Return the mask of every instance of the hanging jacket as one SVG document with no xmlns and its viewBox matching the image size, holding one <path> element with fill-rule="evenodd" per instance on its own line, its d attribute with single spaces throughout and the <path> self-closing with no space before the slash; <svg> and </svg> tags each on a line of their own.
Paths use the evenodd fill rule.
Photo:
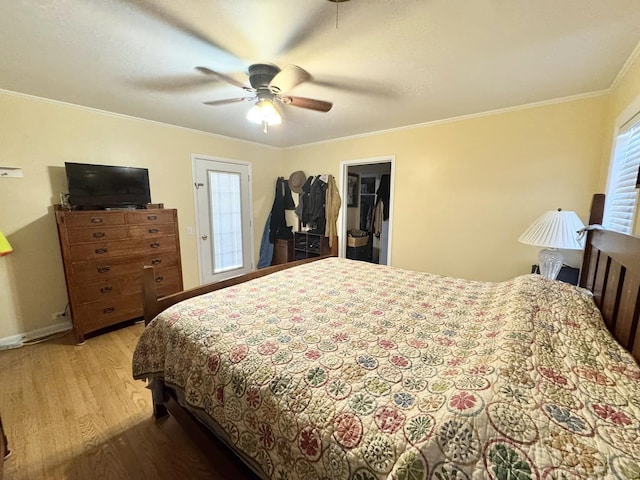
<svg viewBox="0 0 640 480">
<path fill-rule="evenodd" d="M 289 181 L 285 179 L 283 182 L 284 191 L 283 196 L 284 194 L 284 206 L 285 210 L 295 210 L 296 207 L 292 196 L 292 192 L 289 186 Z"/>
<path fill-rule="evenodd" d="M 318 177 L 314 177 L 310 187 L 309 198 L 307 203 L 308 207 L 308 223 L 314 232 L 315 233 L 324 233 L 326 225 L 325 210 L 327 184 Z"/>
<path fill-rule="evenodd" d="M 273 244 L 278 236 L 278 231 L 282 232 L 287 227 L 285 215 L 285 193 L 284 178 L 279 176 L 276 183 L 275 196 L 271 212 L 271 217 L 269 227 L 269 241 Z"/>
<path fill-rule="evenodd" d="M 274 249 L 274 245 L 269 240 L 269 236 L 271 215 L 269 215 L 265 224 L 261 241 L 259 256 L 257 267 L 259 269 L 267 267 L 271 265 L 273 257 Z"/>
<path fill-rule="evenodd" d="M 382 202 L 383 206 L 383 220 L 388 220 L 389 216 L 390 187 L 390 174 L 383 174 L 380 179 L 380 183 L 377 191 L 376 192 L 378 202 Z"/>
<path fill-rule="evenodd" d="M 302 190 L 300 196 L 298 208 L 300 211 L 299 217 L 302 223 L 302 225 L 306 227 L 310 221 L 310 214 L 309 205 L 311 188 L 311 184 L 314 178 L 311 175 L 303 185 Z"/>
<path fill-rule="evenodd" d="M 329 246 L 332 247 L 334 238 L 337 236 L 337 228 L 336 224 L 341 204 L 341 200 L 335 180 L 333 176 L 329 175 L 326 193 L 326 200 L 325 213 L 326 221 L 325 236 L 329 238 Z"/>
</svg>

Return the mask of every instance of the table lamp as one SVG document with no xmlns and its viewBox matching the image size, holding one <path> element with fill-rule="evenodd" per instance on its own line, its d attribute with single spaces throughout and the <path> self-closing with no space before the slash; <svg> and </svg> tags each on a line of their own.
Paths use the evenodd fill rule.
<svg viewBox="0 0 640 480">
<path fill-rule="evenodd" d="M 0 256 L 4 256 L 14 251 L 7 239 L 2 232 L 1 230 L 0 232 Z"/>
<path fill-rule="evenodd" d="M 558 209 L 557 211 L 547 211 L 532 224 L 519 238 L 519 242 L 544 248 L 539 252 L 539 269 L 542 276 L 549 279 L 556 279 L 563 263 L 562 253 L 559 249 L 579 250 L 583 249 L 584 238 L 579 239 L 577 232 L 585 227 L 575 212 Z"/>
</svg>

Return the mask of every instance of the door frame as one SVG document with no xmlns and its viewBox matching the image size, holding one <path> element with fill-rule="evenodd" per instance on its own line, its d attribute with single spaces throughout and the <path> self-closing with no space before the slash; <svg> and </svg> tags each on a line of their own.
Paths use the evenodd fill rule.
<svg viewBox="0 0 640 480">
<path fill-rule="evenodd" d="M 248 208 L 249 220 L 250 250 L 250 257 L 251 271 L 256 270 L 255 253 L 255 246 L 253 214 L 252 177 L 252 165 L 250 162 L 201 154 L 191 154 L 192 164 L 193 208 L 195 222 L 197 254 L 198 260 L 198 273 L 200 286 L 206 282 L 203 277 L 202 264 L 202 248 L 199 240 L 201 235 L 199 222 L 197 193 L 196 182 L 197 184 L 196 173 L 196 159 L 247 166 L 248 170 L 248 189 L 249 203 Z"/>
<path fill-rule="evenodd" d="M 388 245 L 387 260 L 386 265 L 391 265 L 392 251 L 393 223 L 393 212 L 395 204 L 394 197 L 395 163 L 395 155 L 388 155 L 384 156 L 349 160 L 340 161 L 340 194 L 342 199 L 347 199 L 347 189 L 348 167 L 353 166 L 382 163 L 391 163 L 390 184 L 390 196 Z M 343 240 L 339 242 L 339 256 L 345 259 L 347 244 L 346 240 L 347 234 L 347 210 L 346 201 L 343 200 L 341 204 L 339 238 Z"/>
</svg>

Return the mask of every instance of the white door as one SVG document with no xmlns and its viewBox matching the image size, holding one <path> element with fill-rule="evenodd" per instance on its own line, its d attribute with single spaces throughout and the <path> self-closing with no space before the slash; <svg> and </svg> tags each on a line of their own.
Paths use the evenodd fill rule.
<svg viewBox="0 0 640 480">
<path fill-rule="evenodd" d="M 218 281 L 250 272 L 253 268 L 253 259 L 250 190 L 250 166 L 246 164 L 201 157 L 194 157 L 194 171 L 200 276 L 201 284 Z"/>
</svg>

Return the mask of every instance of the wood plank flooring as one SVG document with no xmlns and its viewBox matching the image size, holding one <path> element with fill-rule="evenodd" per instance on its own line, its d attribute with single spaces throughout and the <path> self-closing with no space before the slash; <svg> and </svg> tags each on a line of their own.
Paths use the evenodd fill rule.
<svg viewBox="0 0 640 480">
<path fill-rule="evenodd" d="M 57 479 L 241 479 L 249 476 L 242 468 L 215 452 L 204 454 L 185 433 L 172 417 L 156 422 L 152 417 L 151 395 L 144 382 L 133 380 L 131 373 L 131 358 L 136 342 L 144 327 L 141 322 L 88 339 L 84 345 L 76 345 L 72 334 L 39 344 L 0 352 L 0 413 L 12 453 L 4 465 L 4 478 L 14 480 Z"/>
</svg>

